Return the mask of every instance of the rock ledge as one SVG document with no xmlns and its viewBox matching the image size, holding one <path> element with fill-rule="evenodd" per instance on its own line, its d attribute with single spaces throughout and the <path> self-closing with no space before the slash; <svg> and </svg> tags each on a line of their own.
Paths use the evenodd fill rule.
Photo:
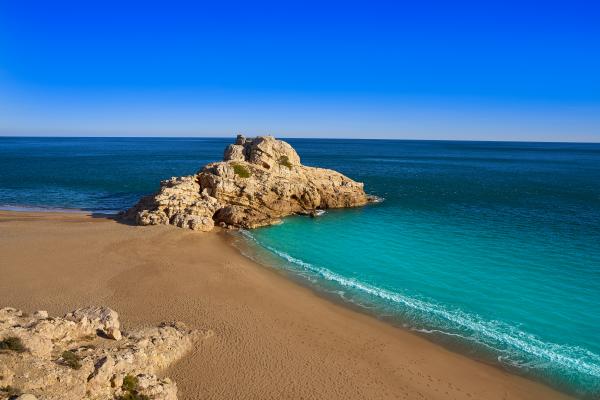
<svg viewBox="0 0 600 400">
<path fill-rule="evenodd" d="M 191 350 L 193 342 L 202 336 L 201 332 L 188 330 L 182 323 L 164 323 L 159 326 L 125 333 L 121 333 L 118 313 L 106 307 L 89 307 L 76 310 L 62 317 L 51 318 L 46 311 L 40 311 L 28 315 L 19 310 L 9 307 L 0 309 L 0 399 L 16 398 L 27 399 L 128 399 L 177 400 L 177 385 L 168 378 L 160 378 L 156 375 Z M 204 337 L 210 336 L 210 332 L 205 332 Z"/>
</svg>

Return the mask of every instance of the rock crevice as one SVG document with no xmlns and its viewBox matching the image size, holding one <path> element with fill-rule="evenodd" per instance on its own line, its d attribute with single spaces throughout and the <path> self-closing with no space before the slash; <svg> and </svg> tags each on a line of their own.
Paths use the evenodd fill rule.
<svg viewBox="0 0 600 400">
<path fill-rule="evenodd" d="M 211 231 L 215 224 L 230 227 L 253 228 L 278 223 L 282 217 L 294 214 L 313 214 L 320 209 L 354 207 L 366 204 L 372 199 L 365 194 L 363 185 L 333 170 L 311 167 L 302 165 L 298 154 L 289 144 L 270 136 L 260 136 L 250 140 L 239 134 L 236 141 L 225 149 L 223 161 L 208 164 L 194 175 L 173 178 L 161 182 L 159 192 L 143 198 L 133 207 L 124 213 L 123 217 L 142 225 L 168 224 L 200 231 Z"/>
</svg>

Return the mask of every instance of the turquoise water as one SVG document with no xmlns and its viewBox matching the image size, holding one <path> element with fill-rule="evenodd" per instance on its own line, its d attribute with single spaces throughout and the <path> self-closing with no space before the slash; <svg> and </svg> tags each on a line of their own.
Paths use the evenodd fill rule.
<svg viewBox="0 0 600 400">
<path fill-rule="evenodd" d="M 291 273 L 308 284 L 374 314 L 417 331 L 478 358 L 497 361 L 504 367 L 542 380 L 558 388 L 589 398 L 600 395 L 600 145 L 580 144 L 335 140 L 305 140 L 290 140 L 306 164 L 333 168 L 365 183 L 366 191 L 385 198 L 384 202 L 353 210 L 329 210 L 320 218 L 292 217 L 280 225 L 242 233 L 244 240 L 254 247 L 253 255 Z M 160 179 L 194 172 L 203 164 L 220 158 L 226 139 L 28 139 L 0 138 L 0 205 L 116 210 L 130 206 L 140 195 L 153 191 Z"/>
</svg>

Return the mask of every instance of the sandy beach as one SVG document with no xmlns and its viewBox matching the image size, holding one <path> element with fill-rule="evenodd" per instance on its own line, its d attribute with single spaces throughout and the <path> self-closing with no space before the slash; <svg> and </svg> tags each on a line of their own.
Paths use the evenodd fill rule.
<svg viewBox="0 0 600 400">
<path fill-rule="evenodd" d="M 214 330 L 214 337 L 198 343 L 194 351 L 165 373 L 176 381 L 183 399 L 563 399 L 570 398 L 543 385 L 454 353 L 413 334 L 324 299 L 273 270 L 257 264 L 240 254 L 226 232 L 199 233 L 167 226 L 141 227 L 125 225 L 108 218 L 77 214 L 14 212 L 1 211 L 0 216 L 0 306 L 12 306 L 28 311 L 43 309 L 51 314 L 61 314 L 86 305 L 106 305 L 118 311 L 125 328 L 154 325 L 162 321 L 180 320 L 193 328 Z"/>
</svg>

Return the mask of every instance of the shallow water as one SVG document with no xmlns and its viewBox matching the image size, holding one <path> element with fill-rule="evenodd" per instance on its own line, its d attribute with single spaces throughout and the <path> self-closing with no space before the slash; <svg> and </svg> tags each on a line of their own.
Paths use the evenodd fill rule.
<svg viewBox="0 0 600 400">
<path fill-rule="evenodd" d="M 519 143 L 338 140 L 301 140 L 290 140 L 306 164 L 333 168 L 365 183 L 366 191 L 385 198 L 384 202 L 353 210 L 329 210 L 320 218 L 294 217 L 277 226 L 244 232 L 245 238 L 273 263 L 303 278 L 310 284 L 340 296 L 344 300 L 455 345 L 566 390 L 590 397 L 600 394 L 600 145 Z M 70 208 L 112 212 L 133 204 L 140 195 L 154 191 L 160 179 L 193 173 L 203 164 L 220 158 L 227 139 L 66 139 L 0 138 L 0 205 Z"/>
</svg>

